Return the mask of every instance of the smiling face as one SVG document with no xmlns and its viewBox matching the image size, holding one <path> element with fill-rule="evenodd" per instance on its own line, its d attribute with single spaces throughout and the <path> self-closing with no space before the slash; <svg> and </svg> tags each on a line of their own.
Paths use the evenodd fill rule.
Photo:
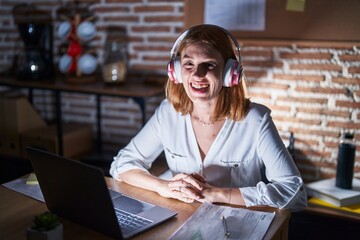
<svg viewBox="0 0 360 240">
<path fill-rule="evenodd" d="M 183 49 L 181 56 L 181 72 L 185 91 L 193 103 L 206 102 L 216 102 L 218 96 L 223 84 L 223 78 L 222 80 L 224 65 L 224 61 L 220 53 L 216 50 L 212 48 L 206 47 L 198 43 L 190 45 Z"/>
</svg>

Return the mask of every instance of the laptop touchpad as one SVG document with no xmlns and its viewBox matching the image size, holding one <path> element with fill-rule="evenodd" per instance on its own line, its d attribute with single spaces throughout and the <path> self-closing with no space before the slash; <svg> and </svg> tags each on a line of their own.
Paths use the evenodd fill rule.
<svg viewBox="0 0 360 240">
<path fill-rule="evenodd" d="M 132 213 L 133 214 L 137 214 L 150 209 L 154 207 L 155 206 L 138 200 L 136 200 L 131 198 L 123 195 L 122 195 L 112 199 L 115 208 L 128 212 Z"/>
</svg>

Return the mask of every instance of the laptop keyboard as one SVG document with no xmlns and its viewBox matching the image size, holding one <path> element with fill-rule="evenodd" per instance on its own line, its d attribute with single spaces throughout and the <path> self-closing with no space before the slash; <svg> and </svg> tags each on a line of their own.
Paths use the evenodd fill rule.
<svg viewBox="0 0 360 240">
<path fill-rule="evenodd" d="M 152 221 L 136 215 L 117 209 L 115 209 L 115 211 L 119 224 L 120 222 L 121 229 L 123 233 L 129 233 L 135 230 L 143 227 L 151 223 L 152 223 Z"/>
</svg>

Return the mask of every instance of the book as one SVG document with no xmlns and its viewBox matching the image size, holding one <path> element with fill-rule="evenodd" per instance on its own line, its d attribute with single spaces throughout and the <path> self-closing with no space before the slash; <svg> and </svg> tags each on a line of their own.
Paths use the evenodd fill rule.
<svg viewBox="0 0 360 240">
<path fill-rule="evenodd" d="M 326 179 L 306 184 L 306 187 L 308 196 L 317 198 L 339 207 L 347 206 L 355 204 L 360 203 L 360 180 L 356 178 L 353 179 L 353 189 L 343 189 L 335 186 L 335 178 Z"/>
<path fill-rule="evenodd" d="M 318 205 L 341 210 L 358 214 L 360 214 L 360 203 L 355 204 L 341 207 L 336 206 L 323 200 L 316 198 L 312 197 L 309 199 L 309 203 L 317 204 Z"/>
</svg>

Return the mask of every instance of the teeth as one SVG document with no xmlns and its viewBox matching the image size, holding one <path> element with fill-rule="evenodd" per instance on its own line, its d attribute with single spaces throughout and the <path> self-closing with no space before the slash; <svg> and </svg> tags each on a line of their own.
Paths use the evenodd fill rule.
<svg viewBox="0 0 360 240">
<path fill-rule="evenodd" d="M 210 84 L 196 83 L 192 83 L 192 87 L 196 88 L 197 89 L 207 88 L 209 85 Z"/>
</svg>

